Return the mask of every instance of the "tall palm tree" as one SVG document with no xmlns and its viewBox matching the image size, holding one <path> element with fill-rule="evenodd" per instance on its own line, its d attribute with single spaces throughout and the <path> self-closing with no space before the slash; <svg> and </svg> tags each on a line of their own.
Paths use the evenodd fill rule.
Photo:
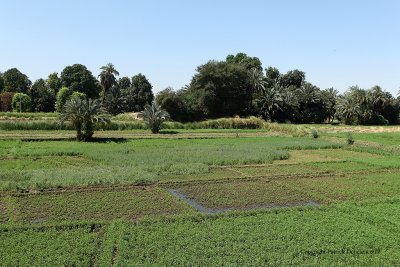
<svg viewBox="0 0 400 267">
<path fill-rule="evenodd" d="M 250 83 L 252 91 L 253 94 L 260 93 L 264 91 L 265 89 L 265 83 L 264 78 L 262 72 L 255 68 L 254 68 L 249 71 L 249 73 Z"/>
<path fill-rule="evenodd" d="M 62 111 L 60 114 L 60 118 L 61 122 L 70 121 L 73 125 L 76 130 L 77 134 L 77 141 L 85 141 L 89 140 L 93 136 L 94 130 L 94 124 L 100 122 L 104 123 L 108 122 L 108 118 L 102 115 L 105 113 L 99 101 L 97 100 L 85 100 L 75 97 L 66 102 Z"/>
<path fill-rule="evenodd" d="M 117 83 L 116 75 L 117 76 L 119 76 L 119 72 L 115 69 L 113 64 L 111 62 L 100 68 L 102 70 L 98 77 L 100 78 L 100 82 L 103 88 L 104 94 L 105 95 L 112 86 Z"/>
<path fill-rule="evenodd" d="M 352 98 L 347 96 L 348 97 L 344 96 L 346 97 L 339 99 L 338 104 L 336 110 L 338 117 L 343 119 L 346 125 L 347 124 L 351 124 L 357 122 L 357 120 L 360 115 L 360 107 L 359 103 Z"/>
<path fill-rule="evenodd" d="M 169 118 L 169 113 L 164 110 L 154 101 L 153 101 L 151 105 L 147 104 L 146 104 L 144 109 L 143 111 L 139 113 L 139 117 L 143 118 L 148 123 L 152 133 L 158 133 L 161 128 L 163 122 Z"/>
<path fill-rule="evenodd" d="M 266 83 L 264 79 L 263 73 L 257 69 L 256 68 L 252 68 L 252 69 L 248 71 L 249 75 L 250 91 L 250 106 L 252 105 L 253 99 L 253 95 L 255 94 L 259 94 L 265 91 L 265 87 Z"/>
<path fill-rule="evenodd" d="M 259 102 L 261 113 L 262 111 L 262 116 L 267 119 L 274 121 L 277 113 L 278 112 L 282 110 L 283 103 L 283 99 L 281 94 L 279 88 L 275 87 L 271 88 L 269 88 L 263 92 Z"/>
</svg>

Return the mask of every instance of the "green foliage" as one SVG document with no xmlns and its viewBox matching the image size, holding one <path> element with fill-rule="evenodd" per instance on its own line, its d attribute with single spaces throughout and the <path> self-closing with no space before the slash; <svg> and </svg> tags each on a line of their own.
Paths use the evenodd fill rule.
<svg viewBox="0 0 400 267">
<path fill-rule="evenodd" d="M 125 111 L 131 112 L 132 111 L 136 112 L 143 111 L 144 107 L 152 102 L 154 98 L 152 91 L 152 85 L 148 80 L 143 74 L 139 73 L 139 74 L 132 77 L 131 87 L 123 89 L 121 92 L 124 96 L 126 103 Z"/>
<path fill-rule="evenodd" d="M 91 139 L 93 135 L 94 131 L 94 127 L 97 122 L 104 123 L 108 122 L 108 119 L 101 114 L 105 113 L 100 104 L 97 100 L 83 100 L 79 97 L 71 97 L 71 99 L 67 101 L 60 115 L 61 122 L 70 121 L 73 125 L 77 133 L 76 137 L 78 141 L 87 141 Z"/>
<path fill-rule="evenodd" d="M 258 57 L 249 57 L 247 54 L 243 53 L 238 53 L 235 55 L 228 55 L 226 58 L 226 62 L 230 64 L 238 64 L 243 66 L 249 71 L 254 69 L 258 72 L 262 72 L 262 64 Z"/>
<path fill-rule="evenodd" d="M 112 63 L 108 63 L 107 65 L 101 67 L 101 72 L 98 77 L 99 79 L 100 77 L 100 83 L 103 88 L 103 95 L 106 95 L 111 87 L 117 84 L 117 80 L 115 76 L 119 76 L 119 72 L 117 71 Z"/>
<path fill-rule="evenodd" d="M 56 72 L 49 74 L 48 79 L 46 81 L 48 87 L 49 87 L 56 95 L 61 88 L 62 88 L 62 84 L 61 80 L 58 76 L 58 73 Z"/>
<path fill-rule="evenodd" d="M 310 130 L 310 135 L 315 139 L 319 138 L 320 136 L 320 134 L 317 129 L 314 128 Z"/>
<path fill-rule="evenodd" d="M 96 184 L 129 184 L 152 183 L 167 176 L 188 175 L 208 173 L 210 165 L 262 164 L 289 157 L 288 149 L 325 148 L 335 146 L 325 141 L 299 137 L 256 137 L 236 138 L 224 137 L 209 139 L 187 139 L 178 136 L 177 139 L 135 139 L 120 143 L 111 141 L 103 143 L 94 142 L 48 141 L 35 142 L 7 141 L 0 141 L 0 158 L 5 159 L 0 161 L 0 188 L 33 188 Z M 48 138 L 54 138 L 54 132 Z M 153 157 L 156 153 L 159 157 Z M 210 135 L 206 133 L 206 137 Z"/>
<path fill-rule="evenodd" d="M 76 91 L 75 93 L 74 91 L 68 99 L 69 100 L 74 99 L 87 100 L 86 94 L 79 92 Z"/>
<path fill-rule="evenodd" d="M 29 90 L 29 94 L 32 100 L 32 103 L 33 111 L 38 112 L 50 112 L 54 111 L 55 107 L 55 100 L 56 102 L 54 91 L 48 87 L 47 83 L 42 79 L 38 79 Z"/>
<path fill-rule="evenodd" d="M 62 87 L 58 92 L 56 96 L 56 100 L 55 109 L 57 112 L 61 112 L 65 104 L 70 97 L 73 93 L 74 92 L 70 89 L 66 87 Z"/>
<path fill-rule="evenodd" d="M 31 82 L 26 75 L 22 73 L 16 68 L 12 68 L 3 73 L 2 78 L 3 76 L 4 86 L 4 91 L 9 92 L 14 92 L 27 93 L 30 86 L 31 86 Z"/>
<path fill-rule="evenodd" d="M 150 129 L 151 129 L 152 133 L 159 133 L 159 132 L 162 127 L 163 122 L 169 119 L 169 114 L 164 110 L 154 101 L 153 101 L 151 105 L 146 104 L 148 105 L 145 106 L 143 111 L 139 113 L 140 117 L 144 119 L 148 124 Z"/>
<path fill-rule="evenodd" d="M 0 72 L 0 94 L 3 92 L 4 88 L 4 82 L 3 73 Z"/>
<path fill-rule="evenodd" d="M 397 265 L 399 256 L 398 247 L 399 232 L 390 227 L 383 219 L 365 220 L 370 210 L 368 205 L 363 212 L 351 207 L 333 208 L 303 208 L 284 210 L 275 209 L 267 212 L 254 212 L 242 214 L 228 214 L 224 216 L 199 216 L 182 220 L 168 220 L 151 223 L 145 223 L 125 226 L 114 263 L 123 266 L 161 265 L 224 266 L 287 266 L 291 265 L 300 266 L 310 266 L 314 265 L 323 266 L 352 266 L 356 265 L 373 266 Z M 383 218 L 397 207 L 397 203 L 383 205 L 385 212 Z M 398 220 L 391 220 L 392 224 Z"/>
<path fill-rule="evenodd" d="M 86 94 L 88 98 L 98 98 L 100 91 L 100 85 L 96 79 L 88 69 L 84 65 L 78 64 L 73 64 L 75 65 L 65 67 L 61 74 L 61 81 L 63 87 L 67 87 L 73 91 L 77 91 Z"/>
<path fill-rule="evenodd" d="M 305 80 L 305 73 L 299 70 L 295 69 L 295 70 L 288 71 L 286 74 L 280 76 L 279 81 L 279 85 L 286 88 L 291 87 L 299 88 L 304 84 Z"/>
<path fill-rule="evenodd" d="M 354 140 L 352 134 L 350 133 L 348 133 L 347 138 L 347 144 L 349 145 L 353 145 L 354 144 Z"/>
<path fill-rule="evenodd" d="M 251 94 L 249 94 L 250 85 L 248 72 L 246 68 L 239 64 L 230 64 L 226 62 L 209 61 L 209 62 L 197 68 L 197 74 L 195 74 L 186 93 L 190 107 L 201 119 L 227 117 L 245 114 L 248 108 Z"/>
<path fill-rule="evenodd" d="M 346 124 L 379 125 L 386 125 L 390 123 L 397 123 L 400 111 L 399 102 L 390 93 L 383 91 L 378 85 L 368 90 L 362 89 L 357 86 L 352 86 L 344 95 L 340 97 L 337 107 L 337 117 L 342 120 Z"/>
<path fill-rule="evenodd" d="M 167 111 L 173 121 L 178 121 L 183 122 L 187 121 L 189 116 L 187 110 L 186 104 L 183 97 L 178 93 L 180 92 L 176 92 L 170 87 L 167 88 L 159 92 L 156 97 L 156 102 L 160 104 L 161 107 Z"/>
<path fill-rule="evenodd" d="M 117 87 L 113 87 L 108 90 L 108 91 L 104 97 L 102 103 L 107 112 L 115 116 L 116 115 L 121 113 L 125 110 L 126 106 L 126 100 L 125 96 L 121 93 L 121 90 Z"/>
<path fill-rule="evenodd" d="M 31 110 L 32 106 L 31 98 L 26 94 L 22 93 L 17 93 L 13 96 L 12 101 L 12 107 L 14 112 L 28 112 Z"/>
<path fill-rule="evenodd" d="M 117 83 L 116 86 L 117 87 L 120 89 L 126 89 L 131 87 L 131 79 L 128 77 L 123 77 L 119 78 Z"/>
<path fill-rule="evenodd" d="M 97 240 L 99 233 L 92 230 L 97 226 L 93 225 L 62 225 L 64 226 L 42 228 L 40 227 L 18 228 L 4 228 L 0 229 L 0 236 L 1 242 L 0 257 L 4 266 L 89 266 L 92 254 L 95 252 Z"/>
<path fill-rule="evenodd" d="M 137 186 L 124 187 L 109 187 L 97 188 L 100 190 L 88 190 L 85 192 L 81 192 L 73 190 L 49 192 L 45 192 L 38 195 L 29 197 L 22 195 L 17 195 L 13 197 L 14 208 L 18 210 L 20 214 L 18 218 L 18 222 L 27 223 L 33 223 L 40 217 L 40 223 L 61 223 L 64 221 L 71 221 L 94 220 L 103 222 L 105 221 L 109 222 L 118 219 L 122 219 L 125 221 L 134 221 L 140 216 L 188 213 L 192 212 L 191 208 L 168 193 L 160 188 L 148 188 Z"/>
</svg>

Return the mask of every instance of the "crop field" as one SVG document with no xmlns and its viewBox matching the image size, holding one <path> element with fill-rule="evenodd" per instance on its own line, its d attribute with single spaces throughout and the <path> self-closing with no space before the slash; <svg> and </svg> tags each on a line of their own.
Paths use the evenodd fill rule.
<svg viewBox="0 0 400 267">
<path fill-rule="evenodd" d="M 338 131 L 336 126 L 321 126 L 321 137 L 299 136 L 265 129 L 243 130 L 187 130 L 181 129 L 154 136 L 142 130 L 100 132 L 94 142 L 80 143 L 69 138 L 70 131 L 0 131 L 0 258 L 5 266 L 291 266 L 400 266 L 400 166 L 399 133 L 390 127 L 382 133 L 369 126 L 367 132 L 356 127 Z M 346 140 L 349 130 L 356 141 L 348 146 Z"/>
</svg>

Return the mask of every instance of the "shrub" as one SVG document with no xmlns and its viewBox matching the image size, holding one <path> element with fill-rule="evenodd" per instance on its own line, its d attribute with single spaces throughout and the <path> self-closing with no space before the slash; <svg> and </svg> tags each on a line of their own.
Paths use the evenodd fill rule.
<svg viewBox="0 0 400 267">
<path fill-rule="evenodd" d="M 13 96 L 12 101 L 12 105 L 13 111 L 20 112 L 28 112 L 31 110 L 31 106 L 32 104 L 31 99 L 27 94 L 21 93 L 17 93 Z"/>
<path fill-rule="evenodd" d="M 161 128 L 163 122 L 169 118 L 169 114 L 164 110 L 154 101 L 153 101 L 151 105 L 146 104 L 144 109 L 143 111 L 139 113 L 139 116 L 145 120 L 148 124 L 150 129 L 151 129 L 152 133 L 158 133 Z"/>
<path fill-rule="evenodd" d="M 55 108 L 57 112 L 61 112 L 65 104 L 71 95 L 73 95 L 74 92 L 70 89 L 66 87 L 62 87 L 58 92 L 56 97 L 56 101 Z"/>
<path fill-rule="evenodd" d="M 320 136 L 319 132 L 315 129 L 311 129 L 310 133 L 312 137 L 316 139 L 320 137 Z"/>
<path fill-rule="evenodd" d="M 76 98 L 72 98 L 66 102 L 61 114 L 60 113 L 60 118 L 61 122 L 68 121 L 72 123 L 74 127 L 77 132 L 77 141 L 88 141 L 93 136 L 95 124 L 98 122 L 108 122 L 107 118 L 101 115 L 105 112 L 102 108 L 100 103 L 96 100 L 83 100 L 78 97 L 74 97 Z"/>
<path fill-rule="evenodd" d="M 350 134 L 352 133 L 348 133 L 347 136 L 347 144 L 349 145 L 353 145 L 354 144 L 354 140 L 352 135 Z"/>
</svg>

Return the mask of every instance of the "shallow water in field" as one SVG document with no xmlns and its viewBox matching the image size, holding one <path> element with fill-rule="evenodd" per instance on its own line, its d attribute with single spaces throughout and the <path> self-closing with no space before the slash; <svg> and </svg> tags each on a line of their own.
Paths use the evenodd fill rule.
<svg viewBox="0 0 400 267">
<path fill-rule="evenodd" d="M 201 204 L 194 199 L 187 196 L 186 194 L 175 189 L 167 189 L 168 193 L 169 192 L 176 197 L 182 200 L 192 207 L 194 208 L 198 211 L 204 213 L 212 214 L 221 213 L 228 211 L 239 210 L 239 209 L 235 208 L 236 207 L 226 208 L 212 208 L 206 207 Z M 253 206 L 246 208 L 244 208 L 246 210 L 252 209 L 283 208 L 287 207 L 306 206 L 312 206 L 316 207 L 320 206 L 320 204 L 314 201 L 308 201 L 304 202 L 288 203 L 283 205 L 269 204 Z M 240 209 L 241 210 L 243 210 L 243 208 Z"/>
</svg>

